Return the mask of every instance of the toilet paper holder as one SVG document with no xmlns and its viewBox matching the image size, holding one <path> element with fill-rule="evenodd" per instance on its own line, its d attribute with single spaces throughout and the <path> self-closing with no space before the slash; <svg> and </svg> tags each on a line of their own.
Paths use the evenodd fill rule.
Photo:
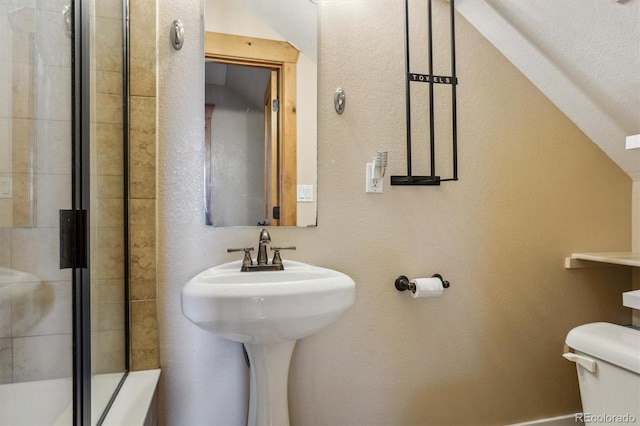
<svg viewBox="0 0 640 426">
<path fill-rule="evenodd" d="M 409 279 L 406 276 L 402 275 L 397 277 L 395 281 L 395 287 L 398 291 L 402 291 L 409 290 L 415 294 L 416 290 L 415 284 L 411 283 Z M 442 283 L 443 288 L 449 288 L 451 284 L 447 281 L 439 274 L 433 274 L 431 278 L 438 278 Z"/>
</svg>

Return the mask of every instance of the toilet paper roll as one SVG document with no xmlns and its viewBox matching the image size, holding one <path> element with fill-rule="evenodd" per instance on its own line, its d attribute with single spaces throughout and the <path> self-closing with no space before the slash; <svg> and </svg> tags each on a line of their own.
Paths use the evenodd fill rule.
<svg viewBox="0 0 640 426">
<path fill-rule="evenodd" d="M 418 278 L 410 280 L 410 284 L 411 283 L 415 285 L 416 291 L 412 293 L 412 298 L 438 297 L 442 295 L 443 289 L 442 281 L 438 278 L 433 277 L 431 278 Z"/>
</svg>

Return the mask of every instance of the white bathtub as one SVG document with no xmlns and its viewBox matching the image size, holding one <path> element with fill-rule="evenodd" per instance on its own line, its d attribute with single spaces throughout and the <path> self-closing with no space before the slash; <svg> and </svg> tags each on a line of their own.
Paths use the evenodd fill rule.
<svg viewBox="0 0 640 426">
<path fill-rule="evenodd" d="M 67 378 L 48 380 L 7 384 L 0 385 L 0 425 L 54 425 L 72 403 L 72 378 Z"/>
<path fill-rule="evenodd" d="M 0 426 L 17 426 L 30 425 L 37 426 L 52 425 L 57 426 L 72 425 L 72 378 L 57 379 L 0 385 Z M 129 373 L 103 423 L 104 426 L 146 426 L 155 424 L 155 394 L 160 373 L 158 369 Z M 96 424 L 102 412 L 96 407 L 104 407 L 110 398 L 111 392 L 123 374 L 106 374 L 94 376 L 92 387 L 94 417 L 91 423 Z"/>
</svg>

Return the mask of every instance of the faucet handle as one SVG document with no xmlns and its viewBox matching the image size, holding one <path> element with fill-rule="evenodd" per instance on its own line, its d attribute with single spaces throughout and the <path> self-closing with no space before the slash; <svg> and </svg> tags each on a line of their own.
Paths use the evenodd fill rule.
<svg viewBox="0 0 640 426">
<path fill-rule="evenodd" d="M 296 250 L 296 246 L 291 246 L 287 247 L 271 247 L 271 250 L 275 252 L 273 257 L 272 264 L 282 264 L 282 259 L 280 255 L 280 250 Z"/>
<path fill-rule="evenodd" d="M 249 266 L 253 264 L 252 258 L 250 253 L 254 250 L 254 247 L 245 247 L 241 248 L 227 248 L 227 253 L 243 251 L 244 252 L 244 256 L 242 265 L 245 266 Z"/>
</svg>

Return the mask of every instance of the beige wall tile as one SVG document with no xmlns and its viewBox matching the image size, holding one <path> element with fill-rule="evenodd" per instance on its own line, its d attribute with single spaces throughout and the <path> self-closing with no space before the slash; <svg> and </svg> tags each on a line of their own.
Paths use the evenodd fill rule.
<svg viewBox="0 0 640 426">
<path fill-rule="evenodd" d="M 36 120 L 32 119 L 12 119 L 12 148 L 11 152 L 12 166 L 13 173 L 18 173 L 25 174 L 35 168 L 35 164 L 31 164 L 31 159 L 35 157 L 31 154 L 35 152 L 36 144 Z"/>
<path fill-rule="evenodd" d="M 131 33 L 129 56 L 130 62 L 130 142 L 129 146 L 130 248 L 131 348 L 131 370 L 139 370 L 159 367 L 159 358 L 157 336 L 156 263 L 156 164 L 157 160 L 156 141 L 156 0 L 131 0 L 130 5 Z"/>
<path fill-rule="evenodd" d="M 64 209 L 69 209 L 71 206 L 71 175 L 58 175 L 40 174 L 36 176 L 36 209 L 37 227 L 43 227 L 58 228 L 59 224 L 59 210 Z"/>
<path fill-rule="evenodd" d="M 96 96 L 97 109 L 96 114 L 96 123 L 108 123 L 121 125 L 123 117 L 122 102 L 122 96 L 118 95 L 104 94 L 97 93 Z"/>
<path fill-rule="evenodd" d="M 154 58 L 149 58 L 141 57 L 130 65 L 130 75 L 135 76 L 130 83 L 130 91 L 132 95 L 154 97 L 156 86 L 156 69 L 155 67 L 156 63 Z"/>
<path fill-rule="evenodd" d="M 8 174 L 12 172 L 12 150 L 11 127 L 11 120 L 7 118 L 0 118 L 0 174 Z"/>
<path fill-rule="evenodd" d="M 17 118 L 33 118 L 33 107 L 34 103 L 33 96 L 33 91 L 31 87 L 33 68 L 32 64 L 23 64 L 14 62 L 12 66 L 12 82 L 11 105 L 12 117 Z"/>
<path fill-rule="evenodd" d="M 71 67 L 71 37 L 68 36 L 65 26 L 61 22 L 62 19 L 61 12 L 64 6 L 58 4 L 58 7 L 52 10 L 38 10 L 36 13 L 36 29 L 35 35 L 37 50 L 37 59 L 39 64 L 51 65 L 61 67 Z M 49 0 L 47 3 L 56 3 Z"/>
<path fill-rule="evenodd" d="M 72 284 L 69 280 L 59 282 L 42 282 L 34 288 L 33 294 L 26 293 L 16 285 L 13 292 L 12 301 L 13 318 L 12 323 L 12 333 L 13 337 L 37 336 L 72 333 Z"/>
<path fill-rule="evenodd" d="M 156 48 L 155 44 L 156 40 L 156 0 L 134 0 L 130 2 L 130 20 L 136 24 L 131 26 L 130 55 L 131 66 L 130 69 L 132 79 L 130 89 L 132 96 L 144 96 L 155 97 L 156 93 Z"/>
<path fill-rule="evenodd" d="M 92 369 L 93 374 L 98 374 L 118 372 L 122 372 L 126 368 L 122 354 L 125 352 L 125 339 L 123 330 L 105 330 L 103 331 L 97 331 L 92 333 Z"/>
<path fill-rule="evenodd" d="M 0 289 L 0 339 L 8 338 L 12 337 L 12 309 L 12 285 L 3 285 Z"/>
<path fill-rule="evenodd" d="M 92 239 L 92 251 L 91 258 L 93 270 L 92 279 L 118 279 L 124 277 L 124 269 L 123 265 L 124 261 L 123 228 L 98 228 L 93 231 L 91 236 L 95 235 L 95 239 Z"/>
<path fill-rule="evenodd" d="M 124 315 L 124 304 L 121 300 L 116 302 L 100 302 L 93 304 L 91 309 L 92 323 L 92 331 L 123 330 L 125 326 Z"/>
<path fill-rule="evenodd" d="M 0 384 L 9 383 L 13 383 L 13 342 L 11 338 L 7 338 L 3 339 L 0 338 Z"/>
<path fill-rule="evenodd" d="M 37 173 L 60 174 L 71 174 L 72 167 L 71 160 L 71 137 L 72 125 L 71 121 L 38 120 L 36 126 L 37 131 L 36 135 L 37 157 Z"/>
<path fill-rule="evenodd" d="M 95 205 L 97 206 L 94 217 L 97 219 L 97 223 L 102 227 L 115 227 L 122 228 L 124 224 L 124 217 L 123 212 L 124 206 L 124 202 L 123 198 L 98 198 Z"/>
<path fill-rule="evenodd" d="M 71 113 L 71 71 L 71 67 L 47 66 L 38 67 L 38 72 L 36 75 L 38 87 L 36 110 L 37 110 L 36 117 L 40 119 L 70 122 L 72 118 Z"/>
<path fill-rule="evenodd" d="M 130 216 L 129 223 L 132 228 L 139 229 L 143 229 L 150 231 L 155 229 L 156 203 L 155 199 L 132 199 L 130 202 Z"/>
<path fill-rule="evenodd" d="M 12 215 L 13 215 L 13 199 L 0 199 L 0 228 L 11 228 L 13 225 Z M 0 266 L 4 264 L 3 260 L 8 258 L 8 254 L 2 252 L 4 251 L 0 247 Z"/>
<path fill-rule="evenodd" d="M 122 127 L 116 124 L 102 123 L 96 123 L 96 130 L 97 174 L 102 175 L 122 175 L 124 171 L 123 162 L 123 134 Z"/>
<path fill-rule="evenodd" d="M 95 2 L 95 15 L 98 17 L 103 18 L 122 19 L 122 0 L 100 0 Z"/>
<path fill-rule="evenodd" d="M 157 289 L 156 280 L 154 279 L 144 280 L 146 279 L 131 278 L 129 283 L 130 289 L 130 300 L 133 301 L 149 300 L 153 300 L 157 298 Z"/>
<path fill-rule="evenodd" d="M 122 72 L 104 71 L 96 71 L 96 93 L 122 95 L 123 91 L 123 76 Z"/>
<path fill-rule="evenodd" d="M 136 371 L 159 368 L 160 367 L 159 358 L 159 354 L 157 349 L 133 349 L 131 352 L 131 370 Z"/>
<path fill-rule="evenodd" d="M 108 279 L 104 280 L 93 280 L 93 285 L 91 295 L 92 303 L 124 301 L 125 294 L 124 293 L 124 279 Z"/>
<path fill-rule="evenodd" d="M 35 8 L 23 7 L 14 9 L 8 13 L 9 22 L 13 32 L 32 33 L 36 31 L 36 17 Z"/>
<path fill-rule="evenodd" d="M 18 227 L 23 228 L 35 226 L 36 220 L 35 214 L 37 201 L 35 195 L 32 191 L 36 187 L 37 179 L 35 175 L 31 174 L 13 174 L 13 198 L 12 221 L 13 227 Z"/>
<path fill-rule="evenodd" d="M 156 161 L 156 99 L 145 97 L 130 97 L 130 165 L 134 166 L 151 167 L 155 167 Z"/>
<path fill-rule="evenodd" d="M 35 41 L 34 33 L 20 32 L 13 32 L 11 36 L 12 42 L 11 56 L 10 61 L 14 63 L 26 64 L 35 63 L 35 55 L 32 54 Z"/>
<path fill-rule="evenodd" d="M 150 280 L 156 279 L 156 243 L 155 228 L 151 229 L 146 229 L 142 227 L 133 227 L 130 230 L 130 275 L 131 279 Z"/>
<path fill-rule="evenodd" d="M 133 362 L 135 366 L 134 370 L 146 368 L 156 368 L 158 364 L 157 320 L 157 311 L 156 300 L 150 301 L 134 301 L 130 303 L 131 313 L 131 347 Z"/>
<path fill-rule="evenodd" d="M 121 52 L 122 42 L 122 22 L 121 18 L 116 19 L 108 18 L 96 18 L 96 38 L 95 43 L 96 49 L 96 69 L 99 71 L 108 71 L 117 72 L 122 70 L 122 56 Z"/>
<path fill-rule="evenodd" d="M 130 198 L 140 198 L 155 199 L 156 195 L 156 167 L 146 167 L 139 166 L 130 168 L 129 179 Z"/>
<path fill-rule="evenodd" d="M 124 189 L 124 180 L 123 176 L 119 175 L 102 175 L 97 177 L 97 197 L 102 199 L 111 198 L 122 198 Z"/>
<path fill-rule="evenodd" d="M 0 98 L 0 117 L 9 118 L 12 116 L 12 63 L 7 61 L 0 61 L 0 93 L 4 94 Z M 0 52 L 6 50 L 0 48 Z"/>
<path fill-rule="evenodd" d="M 59 233 L 58 229 L 50 228 L 24 228 L 18 229 L 14 228 L 12 231 L 11 246 L 12 256 L 12 268 L 33 274 L 42 281 L 71 281 L 71 271 L 67 269 L 61 270 L 59 267 L 59 260 L 57 255 L 51 255 L 59 252 Z"/>
<path fill-rule="evenodd" d="M 10 226 L 6 227 L 0 225 L 0 267 L 9 267 L 11 259 L 11 231 Z M 1 201 L 8 201 L 7 206 L 10 206 L 6 209 L 11 211 L 11 200 L 0 200 L 0 224 L 2 221 L 2 211 L 4 210 Z"/>
<path fill-rule="evenodd" d="M 67 377 L 72 377 L 72 338 L 71 334 L 61 334 L 48 336 L 26 337 L 13 339 L 13 358 L 14 382 L 25 381 L 42 380 Z M 47 356 L 41 356 L 45 352 Z"/>
</svg>

